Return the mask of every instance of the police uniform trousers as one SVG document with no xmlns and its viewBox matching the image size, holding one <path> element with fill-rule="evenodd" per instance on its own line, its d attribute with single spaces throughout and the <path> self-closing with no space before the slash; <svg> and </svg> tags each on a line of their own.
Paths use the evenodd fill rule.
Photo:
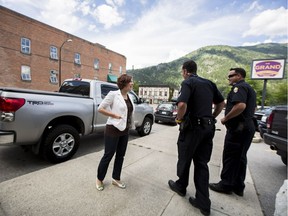
<svg viewBox="0 0 288 216">
<path fill-rule="evenodd" d="M 213 144 L 213 139 L 215 132 L 215 124 L 209 125 L 195 125 L 190 128 L 186 129 L 184 132 L 180 131 L 177 144 L 178 146 L 178 154 L 177 171 L 177 175 L 179 178 L 176 182 L 181 188 L 186 190 L 189 182 L 189 174 L 191 162 L 193 159 L 194 167 L 194 182 L 196 190 L 195 198 L 196 198 L 198 204 L 204 209 L 210 209 L 211 205 L 211 202 L 209 198 L 209 191 L 208 187 L 209 181 L 209 169 L 207 164 L 210 160 Z"/>
<path fill-rule="evenodd" d="M 244 182 L 246 177 L 247 159 L 247 152 L 250 146 L 254 136 L 255 130 L 254 122 L 249 120 L 246 124 L 245 128 L 241 131 L 230 130 L 228 129 L 225 137 L 223 155 L 223 167 L 221 173 L 221 179 L 220 183 L 223 188 L 229 190 L 243 191 L 245 187 L 245 183 Z"/>
</svg>

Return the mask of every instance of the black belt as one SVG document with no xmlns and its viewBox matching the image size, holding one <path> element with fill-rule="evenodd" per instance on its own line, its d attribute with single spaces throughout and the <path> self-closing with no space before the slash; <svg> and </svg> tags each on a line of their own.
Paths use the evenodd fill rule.
<svg viewBox="0 0 288 216">
<path fill-rule="evenodd" d="M 202 118 L 198 118 L 192 117 L 192 118 L 190 117 L 191 124 L 194 125 L 211 125 L 216 123 L 215 120 L 216 119 L 210 118 L 205 118 L 207 117 Z"/>
</svg>

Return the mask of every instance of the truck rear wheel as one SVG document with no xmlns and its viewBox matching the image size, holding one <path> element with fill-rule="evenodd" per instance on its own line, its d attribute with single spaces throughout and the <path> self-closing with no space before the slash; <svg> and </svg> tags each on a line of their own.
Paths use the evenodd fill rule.
<svg viewBox="0 0 288 216">
<path fill-rule="evenodd" d="M 78 131 L 73 127 L 69 125 L 59 125 L 54 128 L 51 129 L 45 136 L 41 147 L 43 156 L 49 161 L 53 163 L 58 163 L 66 161 L 70 159 L 76 152 L 79 146 L 80 142 L 80 137 Z"/>
<path fill-rule="evenodd" d="M 152 127 L 152 120 L 150 118 L 146 117 L 145 117 L 142 124 L 138 129 L 137 127 L 137 131 L 140 136 L 145 136 L 149 134 L 150 134 Z"/>
</svg>

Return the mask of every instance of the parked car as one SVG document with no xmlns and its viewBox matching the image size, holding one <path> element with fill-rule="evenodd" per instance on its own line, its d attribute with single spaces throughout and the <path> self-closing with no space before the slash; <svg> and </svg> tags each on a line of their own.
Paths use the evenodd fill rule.
<svg viewBox="0 0 288 216">
<path fill-rule="evenodd" d="M 260 121 L 258 121 L 258 130 L 260 134 L 261 138 L 263 138 L 263 134 L 266 133 L 267 133 L 267 122 L 268 118 L 272 111 L 273 107 L 267 109 L 265 109 L 265 112 L 263 116 L 262 116 Z"/>
<path fill-rule="evenodd" d="M 267 120 L 267 133 L 264 133 L 263 136 L 264 142 L 269 145 L 271 149 L 276 151 L 276 152 L 281 158 L 283 163 L 287 165 L 287 112 L 287 105 L 282 105 L 284 106 L 274 106 L 276 107 L 272 109 L 272 111 Z"/>
<path fill-rule="evenodd" d="M 156 123 L 160 122 L 167 123 L 171 123 L 174 125 L 176 125 L 175 119 L 177 114 L 177 107 L 175 102 L 163 102 L 157 106 L 155 113 L 154 111 L 155 121 Z"/>
<path fill-rule="evenodd" d="M 267 118 L 267 113 L 270 113 L 272 108 L 273 107 L 267 107 L 265 108 L 256 110 L 254 114 L 254 118 L 257 120 L 258 126 L 256 129 L 256 131 L 259 131 L 259 125 L 261 122 L 262 117 L 266 115 Z"/>
</svg>

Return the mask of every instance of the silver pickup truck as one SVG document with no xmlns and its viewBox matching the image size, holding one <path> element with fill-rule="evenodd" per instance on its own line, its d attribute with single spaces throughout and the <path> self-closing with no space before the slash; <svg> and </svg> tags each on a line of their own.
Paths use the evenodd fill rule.
<svg viewBox="0 0 288 216">
<path fill-rule="evenodd" d="M 26 148 L 30 146 L 34 153 L 43 155 L 48 160 L 54 163 L 62 162 L 70 159 L 76 152 L 80 143 L 80 137 L 94 133 L 103 133 L 105 128 L 107 117 L 97 112 L 97 109 L 100 103 L 110 90 L 117 90 L 118 88 L 116 84 L 94 80 L 82 79 L 69 79 L 64 81 L 58 92 L 53 92 L 0 87 L 0 112 L 1 116 L 0 123 L 0 145 L 19 145 Z M 134 92 L 130 92 L 135 106 L 135 123 L 136 129 L 140 136 L 148 135 L 152 128 L 154 121 L 153 108 L 141 100 Z"/>
</svg>

